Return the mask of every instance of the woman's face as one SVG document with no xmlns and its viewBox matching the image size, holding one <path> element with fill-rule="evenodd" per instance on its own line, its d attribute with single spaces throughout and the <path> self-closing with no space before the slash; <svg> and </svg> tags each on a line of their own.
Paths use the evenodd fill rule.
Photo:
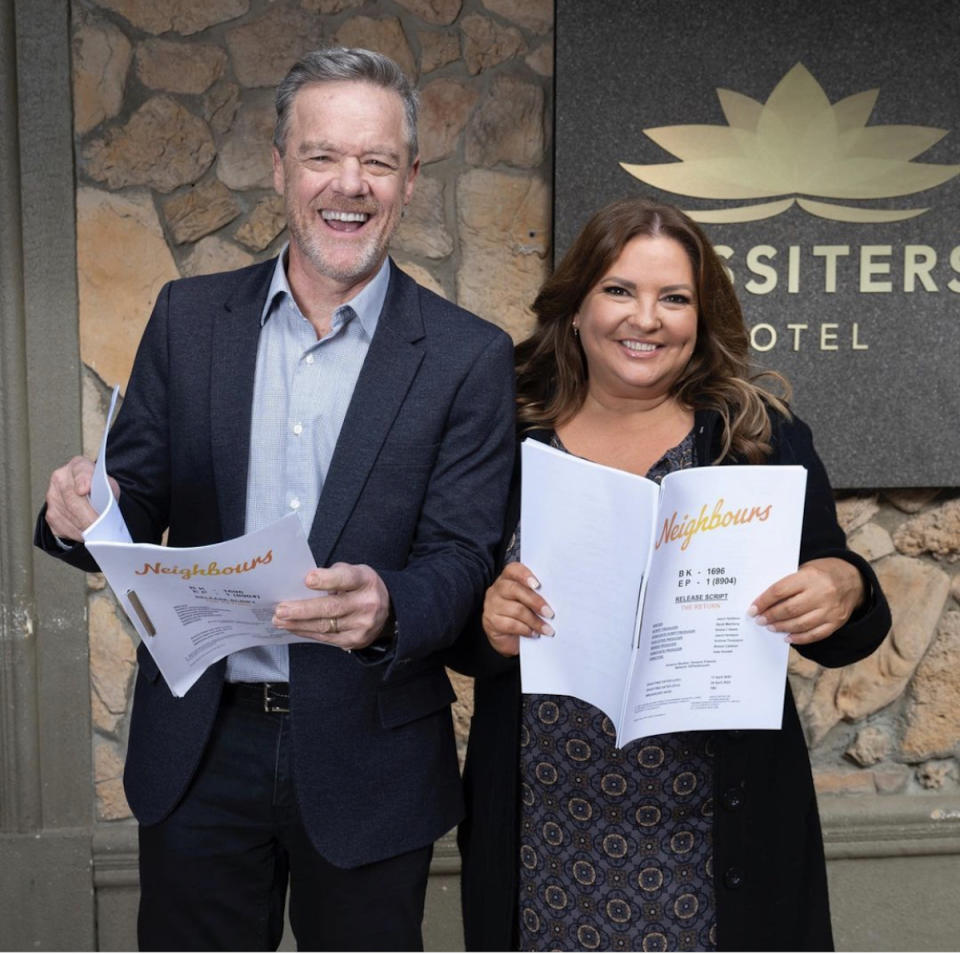
<svg viewBox="0 0 960 954">
<path fill-rule="evenodd" d="M 675 239 L 659 236 L 633 238 L 598 283 L 589 291 L 573 321 L 578 330 L 588 367 L 590 395 L 599 399 L 655 399 L 665 396 L 683 371 L 693 354 L 697 333 L 698 307 L 693 267 L 685 249 Z"/>
</svg>

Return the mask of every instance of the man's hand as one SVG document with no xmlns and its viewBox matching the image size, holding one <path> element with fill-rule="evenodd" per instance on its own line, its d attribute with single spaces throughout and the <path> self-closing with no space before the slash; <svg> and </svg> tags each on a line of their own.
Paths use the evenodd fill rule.
<svg viewBox="0 0 960 954">
<path fill-rule="evenodd" d="M 863 601 L 865 593 L 863 580 L 859 570 L 852 564 L 839 558 L 820 558 L 803 563 L 796 572 L 776 582 L 755 600 L 748 612 L 760 624 L 775 632 L 783 633 L 787 642 L 801 645 L 824 640 L 847 622 L 853 612 Z"/>
<path fill-rule="evenodd" d="M 380 576 L 370 566 L 337 563 L 328 568 L 319 568 L 310 572 L 305 581 L 308 587 L 326 593 L 318 597 L 281 603 L 275 608 L 273 625 L 300 636 L 311 638 L 348 650 L 361 649 L 371 645 L 381 634 L 389 614 L 390 602 L 388 591 Z"/>
<path fill-rule="evenodd" d="M 96 520 L 98 515 L 91 505 L 88 498 L 95 464 L 84 457 L 76 456 L 66 464 L 52 473 L 46 497 L 46 521 L 51 531 L 58 537 L 65 540 L 80 541 L 83 537 L 83 532 Z M 113 478 L 108 478 L 115 497 L 119 498 L 119 486 Z"/>
</svg>

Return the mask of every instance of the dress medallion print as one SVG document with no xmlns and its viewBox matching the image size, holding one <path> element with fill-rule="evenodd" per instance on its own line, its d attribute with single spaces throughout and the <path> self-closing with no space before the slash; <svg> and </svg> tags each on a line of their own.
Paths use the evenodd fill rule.
<svg viewBox="0 0 960 954">
<path fill-rule="evenodd" d="M 521 950 L 592 950 L 617 951 L 716 950 L 716 939 L 712 860 L 712 756 L 709 733 L 693 732 L 646 737 L 617 750 L 613 725 L 598 708 L 570 696 L 523 695 L 520 742 L 521 809 L 519 863 L 519 945 Z M 647 476 L 658 481 L 670 471 L 694 465 L 692 433 L 653 467 Z"/>
</svg>

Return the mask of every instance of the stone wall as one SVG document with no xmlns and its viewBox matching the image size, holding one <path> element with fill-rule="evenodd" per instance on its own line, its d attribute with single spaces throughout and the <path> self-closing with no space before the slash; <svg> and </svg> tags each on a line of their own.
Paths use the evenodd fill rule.
<svg viewBox="0 0 960 954">
<path fill-rule="evenodd" d="M 135 348 L 158 290 L 170 278 L 240 266 L 275 254 L 284 239 L 282 206 L 271 189 L 272 88 L 300 53 L 332 43 L 373 47 L 391 55 L 417 78 L 423 101 L 421 136 L 423 167 L 413 201 L 391 252 L 413 277 L 521 337 L 529 326 L 528 306 L 548 268 L 552 79 L 552 2 L 543 0 L 72 0 L 81 350 L 84 366 L 84 453 L 95 454 L 110 386 L 125 386 Z M 894 607 L 894 632 L 876 656 L 842 672 L 822 670 L 793 654 L 790 674 L 808 732 L 820 791 L 853 794 L 958 790 L 960 707 L 956 705 L 960 664 L 960 503 L 954 491 L 858 492 L 838 502 L 852 545 L 874 563 Z M 97 812 L 102 821 L 129 818 L 120 780 L 135 663 L 135 636 L 99 576 L 88 579 Z M 461 743 L 470 721 L 470 681 L 457 678 L 456 720 Z"/>
<path fill-rule="evenodd" d="M 807 733 L 819 792 L 850 794 L 885 794 L 957 791 L 960 748 L 960 620 L 960 502 L 955 491 L 923 489 L 854 494 L 838 500 L 838 512 L 851 547 L 871 562 L 892 607 L 893 629 L 877 652 L 859 663 L 840 670 L 824 670 L 793 653 L 791 657 L 791 682 Z"/>
</svg>

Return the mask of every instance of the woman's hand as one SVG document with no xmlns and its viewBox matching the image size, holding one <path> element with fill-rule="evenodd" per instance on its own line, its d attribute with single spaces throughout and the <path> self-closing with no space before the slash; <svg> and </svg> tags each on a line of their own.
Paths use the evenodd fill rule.
<svg viewBox="0 0 960 954">
<path fill-rule="evenodd" d="M 519 637 L 553 636 L 555 631 L 543 618 L 553 618 L 553 611 L 535 590 L 541 585 L 529 569 L 517 561 L 506 565 L 499 576 L 487 591 L 484 600 L 482 619 L 483 628 L 492 647 L 500 654 L 508 657 L 519 655 Z"/>
<path fill-rule="evenodd" d="M 821 558 L 802 564 L 796 572 L 783 578 L 764 591 L 748 610 L 749 615 L 754 616 L 757 623 L 774 632 L 784 633 L 787 642 L 798 645 L 812 643 L 825 639 L 842 626 L 865 598 L 864 585 L 860 571 L 852 564 L 840 558 Z"/>
</svg>

